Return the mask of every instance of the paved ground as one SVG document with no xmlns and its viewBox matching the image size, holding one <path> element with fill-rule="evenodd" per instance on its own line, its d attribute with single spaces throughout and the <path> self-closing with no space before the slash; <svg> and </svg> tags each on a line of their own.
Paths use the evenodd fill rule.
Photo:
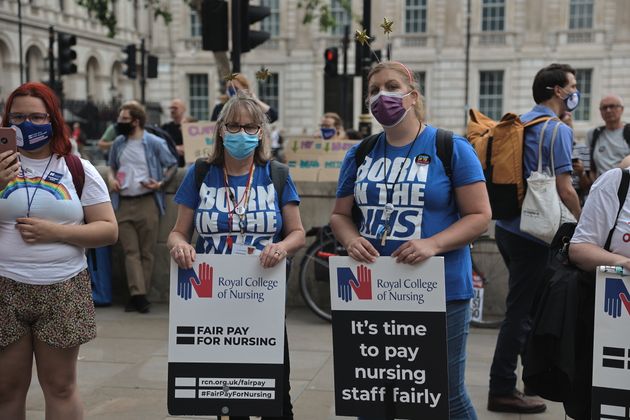
<svg viewBox="0 0 630 420">
<path fill-rule="evenodd" d="M 86 411 L 86 419 L 139 420 L 153 420 L 183 418 L 168 416 L 166 405 L 166 392 L 168 309 L 167 305 L 154 305 L 151 314 L 124 313 L 121 307 L 97 308 L 98 338 L 82 347 L 79 358 L 79 384 Z M 322 322 L 304 308 L 290 308 L 287 315 L 288 334 L 291 351 L 291 374 L 292 394 L 296 420 L 349 419 L 334 415 L 333 397 L 331 328 L 329 324 Z M 547 413 L 536 415 L 497 414 L 485 411 L 488 373 L 496 339 L 496 331 L 473 329 L 468 347 L 467 385 L 480 419 L 486 420 L 511 420 L 524 419 L 539 420 L 564 419 L 561 403 L 549 403 Z M 44 404 L 41 390 L 34 374 L 27 404 L 27 420 L 44 420 Z"/>
</svg>

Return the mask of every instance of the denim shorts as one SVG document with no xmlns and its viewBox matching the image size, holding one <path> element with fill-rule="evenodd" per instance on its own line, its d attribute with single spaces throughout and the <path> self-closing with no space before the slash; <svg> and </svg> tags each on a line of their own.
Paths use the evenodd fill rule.
<svg viewBox="0 0 630 420">
<path fill-rule="evenodd" d="M 95 312 L 91 294 L 91 284 L 88 270 L 84 270 L 75 276 L 65 281 L 47 285 L 35 285 L 18 282 L 5 277 L 0 277 L 0 348 L 6 347 L 30 332 L 33 337 L 51 346 L 61 348 L 71 348 L 87 342 L 96 337 L 96 331 Z"/>
</svg>

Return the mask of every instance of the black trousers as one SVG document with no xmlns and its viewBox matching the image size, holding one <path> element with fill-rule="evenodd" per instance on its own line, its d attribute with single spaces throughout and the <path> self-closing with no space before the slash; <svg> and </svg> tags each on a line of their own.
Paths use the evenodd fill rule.
<svg viewBox="0 0 630 420">
<path fill-rule="evenodd" d="M 509 272 L 509 286 L 506 301 L 506 314 L 500 328 L 490 373 L 490 395 L 503 395 L 511 393 L 515 388 L 517 380 L 516 371 L 518 358 L 523 352 L 526 340 L 531 327 L 531 320 L 530 316 L 533 302 L 543 280 L 543 276 L 549 257 L 549 248 L 545 245 L 529 240 L 496 226 L 495 234 L 497 245 Z"/>
<path fill-rule="evenodd" d="M 284 338 L 284 356 L 283 389 L 284 393 L 283 404 L 283 415 L 279 417 L 262 417 L 262 420 L 293 420 L 293 410 L 290 394 L 290 363 L 288 343 L 286 328 L 285 325 Z M 249 420 L 249 417 L 237 417 L 231 416 L 229 420 Z"/>
</svg>

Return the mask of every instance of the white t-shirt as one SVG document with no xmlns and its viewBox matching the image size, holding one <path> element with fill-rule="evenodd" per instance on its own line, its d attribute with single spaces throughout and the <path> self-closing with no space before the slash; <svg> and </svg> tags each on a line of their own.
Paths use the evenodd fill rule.
<svg viewBox="0 0 630 420">
<path fill-rule="evenodd" d="M 64 160 L 54 155 L 43 175 L 50 158 L 40 159 L 31 159 L 21 156 L 21 164 L 24 171 L 20 170 L 18 177 L 9 183 L 0 193 L 0 235 L 2 246 L 0 257 L 0 276 L 7 277 L 16 281 L 31 284 L 50 284 L 70 279 L 87 267 L 83 248 L 62 242 L 31 244 L 25 243 L 16 227 L 16 218 L 26 217 L 28 208 L 27 195 L 32 201 L 30 217 L 45 219 L 60 224 L 84 224 L 83 207 L 111 201 L 108 190 L 101 176 L 89 161 L 81 159 L 86 177 L 80 202 L 73 184 L 71 174 Z"/>
<path fill-rule="evenodd" d="M 146 155 L 144 147 L 142 143 L 142 139 L 129 139 L 120 156 L 120 167 L 116 175 L 121 187 L 120 195 L 125 196 L 136 196 L 152 192 L 152 190 L 145 188 L 141 182 L 147 182 L 150 178 L 149 170 L 146 161 Z"/>
<path fill-rule="evenodd" d="M 614 169 L 604 173 L 593 184 L 580 217 L 576 230 L 570 243 L 588 243 L 604 247 L 610 230 L 615 222 L 619 205 L 617 194 L 621 178 L 622 170 Z M 615 230 L 611 240 L 610 251 L 616 254 L 630 257 L 630 194 L 628 194 L 615 225 Z"/>
</svg>

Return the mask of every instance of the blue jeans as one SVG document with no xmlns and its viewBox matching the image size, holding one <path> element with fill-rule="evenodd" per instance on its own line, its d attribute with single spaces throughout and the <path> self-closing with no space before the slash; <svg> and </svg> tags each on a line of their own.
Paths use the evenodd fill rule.
<svg viewBox="0 0 630 420">
<path fill-rule="evenodd" d="M 531 328 L 530 314 L 536 293 L 542 282 L 544 273 L 549 257 L 549 248 L 545 245 L 522 237 L 497 226 L 495 232 L 497 245 L 509 272 L 509 281 L 508 294 L 506 298 L 506 314 L 500 328 L 490 373 L 489 394 L 494 395 L 506 395 L 512 393 L 515 389 L 517 380 L 516 371 L 518 358 L 523 352 L 527 336 Z"/>
<path fill-rule="evenodd" d="M 449 391 L 449 410 L 450 420 L 477 420 L 477 416 L 466 389 L 465 382 L 466 343 L 469 331 L 469 326 L 471 314 L 469 300 L 460 300 L 456 301 L 447 302 L 446 306 L 447 320 L 448 371 Z M 363 417 L 359 417 L 358 420 L 382 420 L 377 418 Z"/>
</svg>

